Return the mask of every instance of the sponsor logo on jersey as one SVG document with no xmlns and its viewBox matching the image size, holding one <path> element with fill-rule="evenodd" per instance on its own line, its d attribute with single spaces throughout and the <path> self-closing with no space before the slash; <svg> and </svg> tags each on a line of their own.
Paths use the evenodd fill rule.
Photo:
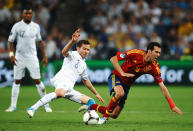
<svg viewBox="0 0 193 131">
<path fill-rule="evenodd" d="M 116 81 L 116 83 L 120 83 L 120 81 Z"/>
<path fill-rule="evenodd" d="M 120 55 L 121 58 L 125 58 L 125 53 L 123 53 L 121 54 Z"/>
</svg>

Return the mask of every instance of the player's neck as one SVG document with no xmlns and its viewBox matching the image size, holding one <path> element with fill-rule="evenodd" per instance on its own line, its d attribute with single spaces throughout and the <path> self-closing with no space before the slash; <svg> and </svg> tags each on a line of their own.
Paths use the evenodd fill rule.
<svg viewBox="0 0 193 131">
<path fill-rule="evenodd" d="M 25 22 L 23 23 L 30 24 L 31 22 L 32 21 L 27 21 L 23 20 Z"/>
<path fill-rule="evenodd" d="M 146 53 L 144 57 L 144 62 L 147 62 L 145 63 L 151 62 L 151 61 L 150 57 L 148 53 Z"/>
</svg>

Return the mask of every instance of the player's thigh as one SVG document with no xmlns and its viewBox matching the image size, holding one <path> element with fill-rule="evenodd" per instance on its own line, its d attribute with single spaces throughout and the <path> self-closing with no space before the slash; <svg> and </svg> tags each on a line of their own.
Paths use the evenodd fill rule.
<svg viewBox="0 0 193 131">
<path fill-rule="evenodd" d="M 17 65 L 14 65 L 14 79 L 16 80 L 20 80 L 24 77 L 25 73 L 25 67 L 26 67 L 24 62 L 20 60 L 18 60 L 17 63 Z"/>
<path fill-rule="evenodd" d="M 119 99 L 123 97 L 124 95 L 124 90 L 122 85 L 117 85 L 119 86 L 115 86 L 114 89 L 115 94 Z"/>
<path fill-rule="evenodd" d="M 67 91 L 66 89 L 62 88 L 57 88 L 55 91 L 57 97 L 61 97 L 65 96 L 65 95 Z"/>
<path fill-rule="evenodd" d="M 65 97 L 68 99 L 78 103 L 84 104 L 85 103 L 91 98 L 75 90 L 70 90 L 72 91 L 67 92 Z"/>
<path fill-rule="evenodd" d="M 39 61 L 37 60 L 31 60 L 27 62 L 27 68 L 30 73 L 30 76 L 34 79 L 40 79 L 40 72 Z"/>
</svg>

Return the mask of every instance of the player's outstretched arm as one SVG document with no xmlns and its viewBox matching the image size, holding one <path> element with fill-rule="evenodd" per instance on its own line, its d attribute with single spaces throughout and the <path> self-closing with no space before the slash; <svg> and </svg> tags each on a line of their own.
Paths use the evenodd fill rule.
<svg viewBox="0 0 193 131">
<path fill-rule="evenodd" d="M 182 115 L 182 111 L 177 107 L 173 101 L 169 92 L 165 86 L 163 82 L 160 82 L 159 84 L 161 91 L 167 100 L 173 113 L 178 113 L 176 114 Z"/>
<path fill-rule="evenodd" d="M 104 102 L 104 100 L 103 99 L 100 95 L 96 90 L 92 84 L 89 79 L 85 80 L 84 79 L 82 80 L 84 84 L 89 90 L 93 92 L 93 95 L 94 93 L 98 100 L 99 99 L 103 104 Z"/>
<path fill-rule="evenodd" d="M 71 48 L 73 44 L 77 41 L 80 36 L 80 29 L 78 29 L 73 33 L 72 38 L 66 45 L 63 49 L 62 52 L 62 53 L 64 56 L 68 56 L 68 52 Z"/>
</svg>

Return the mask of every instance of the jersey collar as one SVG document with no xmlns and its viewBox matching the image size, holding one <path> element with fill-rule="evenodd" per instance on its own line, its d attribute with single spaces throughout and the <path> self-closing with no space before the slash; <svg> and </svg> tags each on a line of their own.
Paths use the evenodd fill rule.
<svg viewBox="0 0 193 131">
<path fill-rule="evenodd" d="M 76 53 L 77 53 L 79 58 L 84 61 L 86 60 L 82 58 L 82 57 L 78 52 L 77 50 Z"/>
<path fill-rule="evenodd" d="M 23 21 L 25 20 L 22 20 L 22 24 L 23 22 L 25 25 L 29 25 L 33 22 L 32 21 L 28 24 Z"/>
</svg>

